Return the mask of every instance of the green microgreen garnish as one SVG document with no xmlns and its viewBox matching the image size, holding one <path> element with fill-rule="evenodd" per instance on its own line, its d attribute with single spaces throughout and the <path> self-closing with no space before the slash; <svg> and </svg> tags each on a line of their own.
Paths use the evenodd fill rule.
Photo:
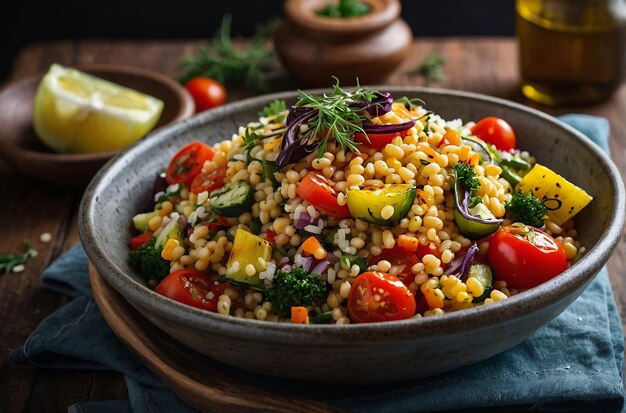
<svg viewBox="0 0 626 413">
<path fill-rule="evenodd" d="M 418 98 L 409 98 L 406 96 L 402 96 L 401 98 L 397 99 L 396 100 L 397 103 L 402 103 L 405 107 L 406 109 L 411 110 L 417 109 L 420 106 L 425 106 L 425 102 L 422 99 Z"/>
<path fill-rule="evenodd" d="M 286 104 L 284 100 L 274 100 L 263 108 L 261 112 L 262 117 L 277 116 L 276 121 L 281 123 L 284 119 L 284 114 L 287 110 Z"/>
<path fill-rule="evenodd" d="M 355 132 L 365 133 L 361 125 L 367 118 L 367 113 L 360 107 L 350 105 L 356 102 L 371 102 L 379 95 L 379 91 L 362 89 L 358 83 L 356 89 L 351 93 L 339 87 L 339 80 L 335 78 L 336 82 L 330 94 L 314 95 L 299 90 L 299 99 L 295 105 L 314 108 L 318 111 L 308 122 L 309 129 L 303 133 L 302 140 L 313 143 L 318 136 L 317 147 L 318 152 L 321 157 L 326 151 L 330 137 L 336 140 L 343 151 L 349 150 L 358 153 L 358 143 L 352 139 Z"/>
<path fill-rule="evenodd" d="M 26 263 L 30 257 L 35 257 L 37 254 L 37 250 L 34 249 L 29 241 L 25 240 L 24 239 L 23 244 L 26 250 L 23 254 L 14 254 L 0 253 L 0 273 L 6 274 L 12 271 L 17 267 Z"/>
<path fill-rule="evenodd" d="M 197 54 L 183 58 L 180 63 L 180 68 L 185 71 L 179 80 L 182 84 L 195 76 L 204 76 L 209 77 L 227 86 L 244 86 L 256 91 L 266 91 L 270 89 L 269 80 L 271 74 L 276 72 L 277 65 L 273 50 L 267 46 L 267 40 L 274 27 L 274 23 L 263 27 L 258 27 L 255 35 L 251 38 L 249 46 L 240 48 L 233 45 L 230 32 L 231 26 L 231 16 L 227 15 L 223 19 L 217 33 L 211 41 L 200 49 Z"/>
</svg>

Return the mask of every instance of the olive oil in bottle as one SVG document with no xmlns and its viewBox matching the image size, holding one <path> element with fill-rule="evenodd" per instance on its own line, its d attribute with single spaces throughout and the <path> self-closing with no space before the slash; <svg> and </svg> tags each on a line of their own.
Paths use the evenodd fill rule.
<svg viewBox="0 0 626 413">
<path fill-rule="evenodd" d="M 619 85 L 625 75 L 626 21 L 626 3 L 622 0 L 516 0 L 516 27 L 519 44 L 519 54 L 522 90 L 525 96 L 534 101 L 551 106 L 599 101 L 610 96 Z"/>
</svg>

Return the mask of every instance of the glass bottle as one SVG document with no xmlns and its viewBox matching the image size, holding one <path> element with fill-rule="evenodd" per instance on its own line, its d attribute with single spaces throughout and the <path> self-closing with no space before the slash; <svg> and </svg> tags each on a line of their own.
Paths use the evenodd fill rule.
<svg viewBox="0 0 626 413">
<path fill-rule="evenodd" d="M 626 2 L 622 0 L 516 0 L 516 27 L 519 45 L 519 56 L 522 91 L 526 97 L 537 102 L 551 106 L 599 101 L 609 97 L 620 84 L 625 75 L 626 21 Z"/>
</svg>

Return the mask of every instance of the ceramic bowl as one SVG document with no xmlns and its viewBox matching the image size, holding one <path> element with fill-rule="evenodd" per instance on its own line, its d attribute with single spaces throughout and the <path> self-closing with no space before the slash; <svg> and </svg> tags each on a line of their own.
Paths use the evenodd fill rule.
<svg viewBox="0 0 626 413">
<path fill-rule="evenodd" d="M 0 93 L 0 159 L 19 172 L 52 183 L 66 185 L 86 185 L 91 179 L 99 168 L 120 151 L 85 154 L 62 154 L 53 152 L 40 141 L 32 127 L 32 117 L 34 98 L 39 83 L 44 73 L 9 83 Z M 173 79 L 158 73 L 136 67 L 99 64 L 75 66 L 80 70 L 151 95 L 164 101 L 163 112 L 155 128 L 161 127 L 193 115 L 195 108 L 191 95 Z"/>
<path fill-rule="evenodd" d="M 294 325 L 224 317 L 180 304 L 153 292 L 129 266 L 127 241 L 131 235 L 131 218 L 149 195 L 155 174 L 182 145 L 197 139 L 220 140 L 230 137 L 237 127 L 256 119 L 261 108 L 275 99 L 295 100 L 295 92 L 259 97 L 225 106 L 155 132 L 150 139 L 136 145 L 103 168 L 88 187 L 81 204 L 79 219 L 81 241 L 90 259 L 103 277 L 149 320 L 165 332 L 188 346 L 225 363 L 268 375 L 312 381 L 346 383 L 384 382 L 422 377 L 450 370 L 482 360 L 515 346 L 558 315 L 579 296 L 612 254 L 622 233 L 624 218 L 624 189 L 616 167 L 602 151 L 578 132 L 544 113 L 507 101 L 469 93 L 429 89 L 384 87 L 396 96 L 421 97 L 429 108 L 447 119 L 476 120 L 489 115 L 502 117 L 511 123 L 517 134 L 519 147 L 530 151 L 541 162 L 587 190 L 595 199 L 577 217 L 578 240 L 588 249 L 583 258 L 557 278 L 491 306 L 482 306 L 441 316 L 375 324 L 329 325 Z"/>
</svg>

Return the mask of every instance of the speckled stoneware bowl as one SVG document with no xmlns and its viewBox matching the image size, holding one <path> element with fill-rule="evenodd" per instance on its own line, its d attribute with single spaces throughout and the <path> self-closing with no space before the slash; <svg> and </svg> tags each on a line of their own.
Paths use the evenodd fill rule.
<svg viewBox="0 0 626 413">
<path fill-rule="evenodd" d="M 542 113 L 514 103 L 474 94 L 432 89 L 383 87 L 397 96 L 421 97 L 429 107 L 446 119 L 476 120 L 489 115 L 502 117 L 511 123 L 517 134 L 519 147 L 530 151 L 541 162 L 587 190 L 595 200 L 577 216 L 578 239 L 588 249 L 583 259 L 555 279 L 500 303 L 434 317 L 384 323 L 341 326 L 283 324 L 225 317 L 186 306 L 154 293 L 129 266 L 127 241 L 131 235 L 131 218 L 138 210 L 150 192 L 155 174 L 181 146 L 193 140 L 206 139 L 211 142 L 230 138 L 239 126 L 257 119 L 261 107 L 275 99 L 295 100 L 295 92 L 260 97 L 224 106 L 156 131 L 150 139 L 141 142 L 108 163 L 96 176 L 87 189 L 80 210 L 80 235 L 87 254 L 102 276 L 136 308 L 159 328 L 185 344 L 220 361 L 246 369 L 275 376 L 323 382 L 357 383 L 393 381 L 428 376 L 480 361 L 512 347 L 557 316 L 579 296 L 612 254 L 621 235 L 624 223 L 624 189 L 616 167 L 602 151 L 573 129 Z"/>
</svg>

